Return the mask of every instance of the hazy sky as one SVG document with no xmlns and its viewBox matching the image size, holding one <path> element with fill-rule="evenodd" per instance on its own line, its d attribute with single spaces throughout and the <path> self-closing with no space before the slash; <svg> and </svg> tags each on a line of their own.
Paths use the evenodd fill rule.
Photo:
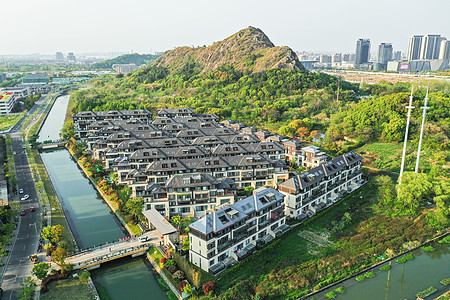
<svg viewBox="0 0 450 300">
<path fill-rule="evenodd" d="M 372 52 L 376 52 L 379 42 L 392 42 L 395 50 L 406 51 L 408 39 L 411 34 L 440 34 L 450 39 L 450 0 L 317 0 L 311 1 L 257 0 L 253 1 L 239 0 L 161 0 L 157 1 L 141 0 L 0 0 L 1 23 L 0 30 L 0 54 L 27 54 L 31 53 L 52 54 L 57 51 L 81 53 L 86 52 L 100 52 L 131 51 L 145 53 L 168 50 L 178 46 L 190 46 L 209 45 L 251 25 L 262 29 L 275 45 L 286 45 L 297 51 L 336 52 L 354 52 L 357 38 L 370 38 L 372 43 Z"/>
</svg>

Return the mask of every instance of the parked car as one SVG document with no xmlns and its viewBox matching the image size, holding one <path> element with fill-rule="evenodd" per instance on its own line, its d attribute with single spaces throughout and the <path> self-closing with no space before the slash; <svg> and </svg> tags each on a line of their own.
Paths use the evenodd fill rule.
<svg viewBox="0 0 450 300">
<path fill-rule="evenodd" d="M 30 207 L 30 212 L 34 212 L 35 211 L 35 207 L 31 206 L 33 207 Z"/>
<path fill-rule="evenodd" d="M 148 236 L 142 236 L 140 237 L 139 238 L 140 242 L 142 243 L 146 242 L 150 240 Z"/>
<path fill-rule="evenodd" d="M 23 201 L 29 199 L 29 195 L 27 194 L 25 195 L 20 199 Z"/>
<path fill-rule="evenodd" d="M 24 193 L 23 189 L 19 189 L 19 193 L 22 194 Z"/>
<path fill-rule="evenodd" d="M 20 215 L 21 216 L 27 215 L 26 214 L 25 210 L 21 210 Z"/>
</svg>

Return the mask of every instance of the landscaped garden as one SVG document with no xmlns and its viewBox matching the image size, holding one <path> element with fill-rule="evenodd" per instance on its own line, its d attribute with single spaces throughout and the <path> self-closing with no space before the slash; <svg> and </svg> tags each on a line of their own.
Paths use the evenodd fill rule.
<svg viewBox="0 0 450 300">
<path fill-rule="evenodd" d="M 0 131 L 7 130 L 17 122 L 26 112 L 20 114 L 6 115 L 0 116 Z"/>
</svg>

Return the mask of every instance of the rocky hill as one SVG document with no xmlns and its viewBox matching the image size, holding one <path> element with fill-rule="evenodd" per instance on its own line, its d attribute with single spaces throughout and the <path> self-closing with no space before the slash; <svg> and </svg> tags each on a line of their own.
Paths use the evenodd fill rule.
<svg viewBox="0 0 450 300">
<path fill-rule="evenodd" d="M 207 72 L 225 64 L 232 65 L 235 69 L 248 72 L 253 73 L 275 68 L 280 69 L 304 70 L 296 55 L 289 47 L 276 47 L 260 29 L 252 27 L 248 27 L 227 38 L 208 47 L 190 48 L 192 47 L 180 47 L 165 53 L 154 62 L 155 65 L 165 67 L 172 70 L 176 70 L 181 68 L 188 62 L 194 62 L 198 72 Z"/>
</svg>

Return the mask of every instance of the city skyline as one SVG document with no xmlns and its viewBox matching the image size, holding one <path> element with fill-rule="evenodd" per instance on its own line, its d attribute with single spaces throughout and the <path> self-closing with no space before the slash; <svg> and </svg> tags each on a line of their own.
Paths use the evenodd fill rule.
<svg viewBox="0 0 450 300">
<path fill-rule="evenodd" d="M 376 6 L 368 4 L 356 7 L 353 0 L 334 2 L 323 0 L 316 3 L 285 1 L 276 5 L 268 1 L 257 1 L 217 3 L 211 4 L 204 0 L 199 0 L 192 2 L 174 1 L 170 3 L 141 3 L 135 0 L 125 6 L 119 1 L 103 1 L 89 2 L 85 0 L 63 4 L 54 0 L 39 1 L 23 0 L 1 4 L 5 11 L 21 11 L 21 17 L 19 22 L 16 14 L 4 14 L 4 24 L 12 25 L 2 34 L 5 42 L 0 50 L 0 55 L 69 52 L 79 53 L 94 52 L 127 52 L 148 53 L 168 50 L 181 46 L 198 46 L 209 45 L 249 26 L 257 27 L 264 31 L 276 46 L 290 46 L 294 51 L 327 52 L 354 52 L 356 40 L 362 38 L 371 40 L 372 45 L 383 43 L 392 43 L 394 51 L 406 52 L 410 35 L 437 34 L 449 36 L 450 21 L 444 16 L 450 5 L 446 0 L 437 0 L 432 7 L 421 6 L 419 1 L 397 1 L 393 3 L 386 0 L 379 1 Z M 421 15 L 420 19 L 407 17 Z"/>
</svg>

